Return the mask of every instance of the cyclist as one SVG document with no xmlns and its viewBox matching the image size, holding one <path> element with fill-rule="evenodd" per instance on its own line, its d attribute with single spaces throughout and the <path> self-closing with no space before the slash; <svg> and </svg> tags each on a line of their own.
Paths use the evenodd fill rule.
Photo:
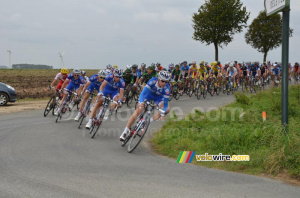
<svg viewBox="0 0 300 198">
<path fill-rule="evenodd" d="M 172 78 L 173 82 L 177 82 L 178 84 L 179 93 L 182 93 L 183 89 L 182 91 L 181 80 L 181 78 L 182 76 L 179 64 L 176 64 L 175 67 L 171 73 L 171 80 Z M 172 84 L 171 85 L 172 87 Z"/>
<path fill-rule="evenodd" d="M 260 75 L 264 80 L 264 84 L 266 81 L 266 77 L 268 74 L 268 70 L 266 62 L 264 62 L 260 67 Z"/>
<path fill-rule="evenodd" d="M 249 71 L 248 68 L 246 64 L 242 64 L 240 68 L 240 76 L 246 79 L 246 83 L 248 86 L 249 82 L 249 77 L 248 79 L 249 75 Z"/>
<path fill-rule="evenodd" d="M 172 72 L 174 68 L 174 64 L 172 63 L 170 63 L 169 66 L 168 72 L 171 73 L 172 73 Z"/>
<path fill-rule="evenodd" d="M 298 74 L 299 76 L 300 73 L 299 64 L 300 63 L 296 62 L 293 68 L 293 75 L 297 75 Z"/>
<path fill-rule="evenodd" d="M 100 87 L 97 100 L 92 112 L 89 120 L 85 128 L 90 129 L 94 117 L 95 117 L 98 110 L 102 105 L 104 101 L 101 96 L 109 97 L 107 96 L 110 95 L 110 98 L 115 101 L 118 101 L 118 106 L 122 105 L 122 99 L 124 95 L 124 91 L 125 83 L 123 79 L 122 78 L 122 74 L 121 70 L 115 68 L 113 74 L 107 76 Z M 105 117 L 107 117 L 110 111 L 116 107 L 116 104 L 113 104 L 107 112 L 105 112 Z"/>
<path fill-rule="evenodd" d="M 141 64 L 141 69 L 138 71 L 142 74 L 140 75 L 144 74 L 147 70 L 146 69 L 146 64 L 144 63 Z"/>
<path fill-rule="evenodd" d="M 232 63 L 229 63 L 229 68 L 227 70 L 227 75 L 229 76 L 229 80 L 231 77 L 231 81 L 234 86 L 235 82 L 235 77 L 237 74 L 237 70 L 234 66 L 234 62 L 230 62 Z"/>
<path fill-rule="evenodd" d="M 218 88 L 221 81 L 220 76 L 221 78 L 221 70 L 219 66 L 218 66 L 216 61 L 212 63 L 211 70 L 209 72 L 209 76 L 211 76 L 218 79 Z"/>
<path fill-rule="evenodd" d="M 157 62 L 156 67 L 156 69 L 154 69 L 158 72 L 160 72 L 163 68 L 159 62 Z"/>
<path fill-rule="evenodd" d="M 74 68 L 73 73 L 69 74 L 67 78 L 64 82 L 61 88 L 62 91 L 66 86 L 66 90 L 68 91 L 65 91 L 59 107 L 57 111 L 55 112 L 55 116 L 56 114 L 57 116 L 61 109 L 61 107 L 65 99 L 69 93 L 67 92 L 69 91 L 73 91 L 74 88 L 77 93 L 79 96 L 82 91 L 83 86 L 86 82 L 85 79 L 81 76 L 80 75 L 81 71 L 79 69 L 75 69 Z"/>
<path fill-rule="evenodd" d="M 137 64 L 133 64 L 131 68 L 132 69 L 133 83 L 134 83 L 133 85 L 135 92 L 137 89 L 139 79 L 141 76 L 141 74 L 138 69 L 138 65 Z"/>
<path fill-rule="evenodd" d="M 142 91 L 144 87 L 148 82 L 148 81 L 157 75 L 155 68 L 155 64 L 153 62 L 150 67 L 149 65 L 147 68 L 147 72 L 142 75 L 139 81 L 139 84 L 142 84 Z"/>
<path fill-rule="evenodd" d="M 197 77 L 199 80 L 203 80 L 203 82 L 206 82 L 207 76 L 207 70 L 205 66 L 204 65 L 204 61 L 201 61 L 200 64 L 200 68 L 198 70 Z M 207 84 L 205 84 L 205 89 L 207 89 Z"/>
<path fill-rule="evenodd" d="M 108 64 L 106 67 L 106 73 L 107 75 L 112 74 L 113 69 L 111 68 L 113 68 L 111 64 Z"/>
<path fill-rule="evenodd" d="M 163 71 L 159 72 L 158 77 L 153 78 L 149 81 L 140 95 L 139 100 L 139 106 L 134 113 L 133 113 L 128 121 L 126 126 L 123 132 L 120 137 L 120 141 L 124 141 L 126 137 L 129 133 L 132 125 L 135 121 L 138 115 L 143 111 L 144 107 L 144 102 L 145 100 L 149 101 L 154 100 L 154 101 L 158 107 L 162 109 L 162 112 L 160 112 L 150 119 L 150 122 L 154 121 L 160 118 L 163 119 L 166 114 L 169 113 L 170 109 L 168 103 L 169 102 L 170 88 L 168 83 L 170 80 L 171 74 L 167 71 Z"/>
<path fill-rule="evenodd" d="M 275 64 L 273 70 L 272 68 L 272 73 L 275 78 L 273 82 L 273 86 L 275 82 L 277 79 L 279 82 L 281 74 L 281 70 L 279 64 Z"/>
<path fill-rule="evenodd" d="M 60 90 L 61 88 L 61 87 L 66 79 L 68 75 L 69 71 L 67 68 L 62 68 L 60 71 L 60 73 L 58 73 L 52 82 L 48 89 L 48 91 L 53 87 L 54 87 L 57 82 L 59 81 L 59 82 L 56 87 L 56 89 Z"/>
<path fill-rule="evenodd" d="M 106 71 L 102 70 L 100 70 L 99 73 L 94 75 L 90 77 L 88 82 L 86 84 L 83 89 L 83 91 L 85 91 L 83 99 L 81 103 L 80 104 L 80 108 L 78 114 L 74 119 L 75 121 L 79 121 L 80 116 L 81 118 L 82 112 L 83 110 L 86 102 L 90 96 L 93 92 L 95 89 L 98 93 L 100 88 L 106 76 Z"/>
<path fill-rule="evenodd" d="M 90 77 L 86 76 L 86 72 L 82 70 L 81 72 L 81 76 L 85 78 L 86 82 L 90 81 L 89 80 L 89 78 Z"/>
</svg>

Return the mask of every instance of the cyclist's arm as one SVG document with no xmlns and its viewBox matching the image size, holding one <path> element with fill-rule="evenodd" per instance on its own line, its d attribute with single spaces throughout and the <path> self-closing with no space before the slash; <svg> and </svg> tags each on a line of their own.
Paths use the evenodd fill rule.
<svg viewBox="0 0 300 198">
<path fill-rule="evenodd" d="M 88 81 L 85 85 L 83 89 L 83 91 L 87 89 L 87 88 L 91 83 L 91 81 Z"/>
<path fill-rule="evenodd" d="M 68 84 L 70 80 L 67 78 L 64 82 L 61 88 L 62 91 Z"/>
<path fill-rule="evenodd" d="M 100 92 L 104 93 L 103 92 L 103 91 L 107 84 L 107 81 L 105 79 L 100 87 Z"/>
<path fill-rule="evenodd" d="M 54 79 L 50 86 L 50 87 L 54 87 L 55 85 L 56 83 L 57 85 L 58 80 L 56 79 Z"/>
</svg>

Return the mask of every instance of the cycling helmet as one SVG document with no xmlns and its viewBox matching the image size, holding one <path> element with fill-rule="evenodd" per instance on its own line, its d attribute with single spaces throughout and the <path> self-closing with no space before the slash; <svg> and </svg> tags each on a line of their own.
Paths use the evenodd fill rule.
<svg viewBox="0 0 300 198">
<path fill-rule="evenodd" d="M 122 71 L 119 69 L 115 69 L 113 73 L 114 76 L 121 77 L 122 75 Z"/>
<path fill-rule="evenodd" d="M 73 72 L 75 74 L 80 74 L 82 72 L 78 69 L 74 69 Z"/>
<path fill-rule="evenodd" d="M 234 62 L 230 62 L 229 65 L 229 67 L 232 67 L 230 68 L 234 67 Z"/>
<path fill-rule="evenodd" d="M 105 78 L 107 74 L 105 70 L 100 70 L 98 74 L 98 76 L 104 77 Z"/>
<path fill-rule="evenodd" d="M 113 68 L 118 69 L 118 66 L 117 65 L 113 65 Z"/>
<path fill-rule="evenodd" d="M 156 66 L 159 65 L 161 65 L 160 62 L 157 62 Z"/>
<path fill-rule="evenodd" d="M 155 67 L 155 63 L 150 63 L 152 64 L 150 65 Z"/>
<path fill-rule="evenodd" d="M 200 64 L 204 64 L 206 62 L 202 60 L 200 63 Z"/>
<path fill-rule="evenodd" d="M 165 81 L 169 81 L 171 77 L 170 73 L 167 71 L 160 71 L 158 74 L 158 78 L 161 80 Z"/>
<path fill-rule="evenodd" d="M 192 64 L 196 64 L 196 61 L 192 61 L 191 65 Z"/>
<path fill-rule="evenodd" d="M 108 64 L 106 67 L 106 69 L 112 69 L 112 65 Z"/>
<path fill-rule="evenodd" d="M 82 70 L 81 73 L 82 75 L 86 75 L 86 72 Z"/>
<path fill-rule="evenodd" d="M 180 67 L 178 63 L 177 65 L 176 63 L 175 68 L 179 68 Z"/>
<path fill-rule="evenodd" d="M 136 64 L 134 64 L 130 67 L 133 69 L 137 69 L 138 67 L 138 65 Z"/>
<path fill-rule="evenodd" d="M 141 67 L 146 67 L 146 65 L 147 64 L 143 63 L 142 62 Z"/>
<path fill-rule="evenodd" d="M 169 66 L 169 68 L 174 68 L 174 64 L 172 63 L 170 63 Z"/>
<path fill-rule="evenodd" d="M 130 69 L 126 69 L 125 72 L 127 74 L 131 74 L 132 72 Z"/>
<path fill-rule="evenodd" d="M 69 72 L 70 71 L 66 68 L 63 68 L 59 71 L 63 74 L 68 74 Z"/>
<path fill-rule="evenodd" d="M 126 69 L 131 69 L 131 65 L 126 65 Z"/>
<path fill-rule="evenodd" d="M 221 64 L 220 61 L 217 61 L 217 65 L 220 65 Z"/>
<path fill-rule="evenodd" d="M 150 70 L 155 70 L 155 66 L 151 66 L 153 65 L 149 66 L 146 68 Z"/>
<path fill-rule="evenodd" d="M 105 70 L 106 74 L 107 75 L 111 74 L 111 70 L 109 69 L 107 69 Z"/>
</svg>

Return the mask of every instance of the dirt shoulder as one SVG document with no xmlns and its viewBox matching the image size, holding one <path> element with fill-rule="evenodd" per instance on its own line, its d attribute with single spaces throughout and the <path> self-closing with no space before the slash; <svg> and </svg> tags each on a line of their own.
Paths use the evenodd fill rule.
<svg viewBox="0 0 300 198">
<path fill-rule="evenodd" d="M 48 101 L 49 100 L 36 100 L 34 101 L 24 101 L 18 102 L 18 101 L 14 103 L 8 103 L 7 106 L 0 106 L 0 114 L 5 114 L 9 113 L 20 112 L 28 110 L 35 110 L 44 109 Z"/>
</svg>

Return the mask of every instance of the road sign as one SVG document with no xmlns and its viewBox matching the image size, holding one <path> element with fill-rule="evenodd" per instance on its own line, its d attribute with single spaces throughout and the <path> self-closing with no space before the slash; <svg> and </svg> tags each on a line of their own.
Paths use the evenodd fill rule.
<svg viewBox="0 0 300 198">
<path fill-rule="evenodd" d="M 273 14 L 283 10 L 285 8 L 290 6 L 290 0 L 265 0 L 264 5 L 265 5 L 265 9 L 267 14 L 267 16 L 269 16 Z"/>
</svg>

